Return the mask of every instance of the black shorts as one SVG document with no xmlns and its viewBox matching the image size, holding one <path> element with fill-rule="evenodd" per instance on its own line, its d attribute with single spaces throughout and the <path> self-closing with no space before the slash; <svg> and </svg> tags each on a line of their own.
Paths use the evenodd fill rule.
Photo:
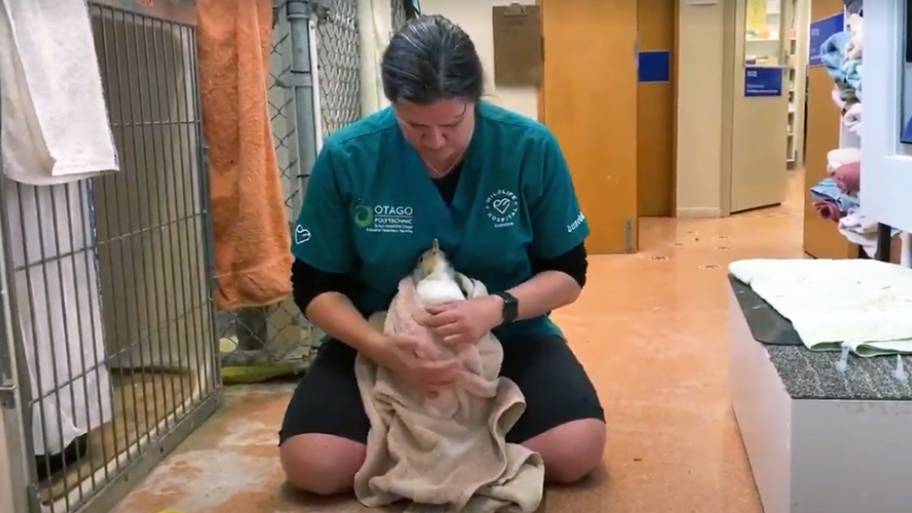
<svg viewBox="0 0 912 513">
<path fill-rule="evenodd" d="M 592 418 L 604 421 L 604 413 L 593 385 L 568 345 L 562 338 L 545 335 L 501 340 L 504 351 L 501 375 L 512 379 L 523 392 L 527 404 L 525 412 L 506 437 L 508 442 L 521 443 L 559 425 L 575 420 Z M 354 372 L 355 349 L 335 340 L 328 340 L 320 349 L 313 363 L 296 388 L 288 406 L 279 435 L 279 444 L 294 436 L 304 434 L 328 434 L 366 443 L 370 424 L 363 407 Z"/>
</svg>

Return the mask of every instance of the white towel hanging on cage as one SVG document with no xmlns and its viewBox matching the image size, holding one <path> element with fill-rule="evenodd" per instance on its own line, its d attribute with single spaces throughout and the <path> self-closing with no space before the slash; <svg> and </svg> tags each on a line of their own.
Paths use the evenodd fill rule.
<svg viewBox="0 0 912 513">
<path fill-rule="evenodd" d="M 58 454 L 77 437 L 112 420 L 112 394 L 109 372 L 105 364 L 104 335 L 96 263 L 90 221 L 88 187 L 78 183 L 39 187 L 7 182 L 5 204 L 8 214 L 15 283 L 14 293 L 30 383 L 31 396 L 36 402 L 32 409 L 32 429 L 35 455 Z"/>
<path fill-rule="evenodd" d="M 5 149 L 4 164 L 5 174 L 13 180 L 34 185 L 46 185 L 70 182 L 118 169 L 117 153 L 109 124 L 89 15 L 84 0 L 0 0 L 0 96 L 2 100 L 2 143 Z"/>
</svg>

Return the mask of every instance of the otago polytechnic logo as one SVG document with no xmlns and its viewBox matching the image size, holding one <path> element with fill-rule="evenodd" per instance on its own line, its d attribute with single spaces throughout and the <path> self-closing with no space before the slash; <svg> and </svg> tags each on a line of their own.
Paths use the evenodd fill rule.
<svg viewBox="0 0 912 513">
<path fill-rule="evenodd" d="M 499 189 L 488 196 L 485 202 L 485 208 L 487 216 L 494 222 L 495 228 L 501 228 L 513 226 L 519 211 L 519 200 L 516 194 L 507 190 Z"/>
<path fill-rule="evenodd" d="M 366 228 L 373 224 L 374 219 L 372 207 L 364 206 L 357 206 L 354 210 L 354 215 L 353 215 L 355 224 L 361 228 Z"/>
<path fill-rule="evenodd" d="M 409 234 L 413 233 L 414 208 L 409 206 L 378 205 L 374 206 L 358 205 L 353 210 L 353 220 L 356 226 L 363 229 L 369 233 L 390 233 Z"/>
</svg>

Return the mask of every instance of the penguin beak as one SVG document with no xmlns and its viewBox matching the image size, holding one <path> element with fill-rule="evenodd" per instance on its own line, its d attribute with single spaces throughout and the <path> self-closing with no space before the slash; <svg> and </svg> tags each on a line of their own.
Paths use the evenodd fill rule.
<svg viewBox="0 0 912 513">
<path fill-rule="evenodd" d="M 439 246 L 439 242 L 437 238 L 434 238 L 433 241 L 433 252 L 435 253 L 439 253 L 440 249 Z"/>
</svg>

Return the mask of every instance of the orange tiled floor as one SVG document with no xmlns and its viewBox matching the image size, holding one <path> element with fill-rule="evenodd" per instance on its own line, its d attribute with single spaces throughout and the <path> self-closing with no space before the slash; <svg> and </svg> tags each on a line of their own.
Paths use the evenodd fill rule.
<svg viewBox="0 0 912 513">
<path fill-rule="evenodd" d="M 797 172 L 790 179 L 786 205 L 718 220 L 651 219 L 642 222 L 641 250 L 637 255 L 592 257 L 589 283 L 580 302 L 555 314 L 596 385 L 607 412 L 610 433 L 602 470 L 580 486 L 548 489 L 546 496 L 546 511 L 566 513 L 583 512 L 643 513 L 656 512 L 762 512 L 729 403 L 726 347 L 727 313 L 726 265 L 730 260 L 748 257 L 801 257 L 802 179 Z M 284 485 L 276 453 L 276 433 L 292 384 L 227 387 L 223 408 L 183 444 L 114 510 L 118 513 L 154 513 L 171 508 L 185 513 L 282 512 L 294 513 L 363 511 L 350 498 L 319 500 L 292 492 Z"/>
</svg>

